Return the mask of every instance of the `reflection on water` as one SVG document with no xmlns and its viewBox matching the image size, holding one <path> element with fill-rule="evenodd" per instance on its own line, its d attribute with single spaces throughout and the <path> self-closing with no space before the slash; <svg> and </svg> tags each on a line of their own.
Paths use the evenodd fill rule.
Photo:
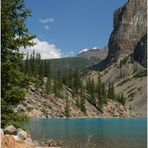
<svg viewBox="0 0 148 148">
<path fill-rule="evenodd" d="M 31 120 L 26 126 L 32 133 L 34 139 L 40 140 L 43 139 L 49 139 L 51 138 L 57 141 L 63 141 L 63 147 L 66 148 L 120 148 L 146 148 L 146 126 L 147 124 L 146 119 L 38 119 L 34 120 Z"/>
</svg>

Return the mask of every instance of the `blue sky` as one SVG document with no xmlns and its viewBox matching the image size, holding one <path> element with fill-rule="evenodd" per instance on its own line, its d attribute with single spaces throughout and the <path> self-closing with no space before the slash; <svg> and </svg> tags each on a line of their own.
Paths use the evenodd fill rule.
<svg viewBox="0 0 148 148">
<path fill-rule="evenodd" d="M 37 44 L 34 48 L 36 48 L 38 52 L 44 53 L 43 58 L 57 58 L 63 56 L 69 56 L 78 54 L 79 51 L 86 48 L 91 48 L 98 47 L 100 48 L 105 46 L 108 44 L 108 40 L 113 28 L 113 12 L 118 8 L 124 5 L 128 0 L 25 0 L 27 7 L 32 10 L 32 17 L 27 20 L 27 26 L 31 32 L 37 36 L 36 40 Z"/>
</svg>

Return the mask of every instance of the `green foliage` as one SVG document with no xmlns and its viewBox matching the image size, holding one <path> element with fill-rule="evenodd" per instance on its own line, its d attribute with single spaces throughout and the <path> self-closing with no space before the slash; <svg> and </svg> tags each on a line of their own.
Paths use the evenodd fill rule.
<svg viewBox="0 0 148 148">
<path fill-rule="evenodd" d="M 115 94 L 114 84 L 113 83 L 109 83 L 108 92 L 108 98 L 115 100 L 116 97 Z"/>
<path fill-rule="evenodd" d="M 147 69 L 143 69 L 145 70 L 141 71 L 134 75 L 134 78 L 141 78 L 147 76 Z"/>
<path fill-rule="evenodd" d="M 91 98 L 90 102 L 94 105 L 96 105 L 95 92 L 96 88 L 95 87 L 94 79 L 90 80 L 92 79 L 89 78 L 86 83 L 86 89 L 90 95 L 91 97 Z"/>
<path fill-rule="evenodd" d="M 103 103 L 104 99 L 103 101 L 103 96 L 100 96 L 98 100 L 98 106 L 99 112 L 100 110 L 103 114 L 103 105 L 104 101 Z"/>
<path fill-rule="evenodd" d="M 53 90 L 54 92 L 57 97 L 62 97 L 62 93 L 61 93 L 63 89 L 63 86 L 61 73 L 62 72 L 58 71 L 57 79 L 56 77 L 54 81 Z"/>
<path fill-rule="evenodd" d="M 80 104 L 80 108 L 83 113 L 86 114 L 85 99 L 84 96 L 82 99 L 81 97 Z"/>
<path fill-rule="evenodd" d="M 51 90 L 51 81 L 48 77 L 47 79 L 46 84 L 46 92 L 48 95 Z"/>
<path fill-rule="evenodd" d="M 79 94 L 82 87 L 82 83 L 80 77 L 80 73 L 78 69 L 73 70 L 71 69 L 67 70 L 62 76 L 62 80 L 63 84 L 67 86 L 73 90 L 73 95 Z"/>
<path fill-rule="evenodd" d="M 123 105 L 125 106 L 126 100 L 126 99 L 123 94 L 122 92 L 120 95 L 121 96 L 116 96 L 117 100 L 118 101 Z"/>
<path fill-rule="evenodd" d="M 86 59 L 88 58 L 78 57 L 65 57 L 67 58 L 53 59 L 47 60 L 50 61 L 51 65 L 51 77 L 54 78 L 55 78 L 55 75 L 57 75 L 57 70 L 58 68 L 61 72 L 62 73 L 66 73 L 67 70 L 68 72 L 70 68 L 72 71 L 76 71 L 74 70 L 77 69 L 80 71 L 85 69 L 86 68 L 98 63 L 100 61 L 99 59 L 94 57 L 95 58 Z"/>
<path fill-rule="evenodd" d="M 80 96 L 81 100 L 80 98 L 79 106 L 81 111 L 85 114 L 86 114 L 85 100 L 85 90 L 83 89 L 81 89 Z"/>
<path fill-rule="evenodd" d="M 124 96 L 123 97 L 123 93 L 121 93 L 120 100 L 121 104 L 124 105 L 125 105 L 126 101 L 125 103 L 126 100 Z"/>
<path fill-rule="evenodd" d="M 63 87 L 62 80 L 62 78 L 60 70 L 58 70 L 57 79 L 58 85 L 58 89 L 61 91 Z"/>
<path fill-rule="evenodd" d="M 57 80 L 54 80 L 53 91 L 56 96 L 58 96 L 58 91 Z"/>
<path fill-rule="evenodd" d="M 16 0 L 18 1 L 10 0 L 2 0 L 1 5 L 1 20 L 2 18 L 1 31 L 2 36 L 1 45 L 1 71 L 2 69 L 1 78 L 1 82 L 2 86 L 1 93 L 1 107 L 2 117 L 1 115 L 2 121 L 1 120 L 2 127 L 3 127 L 11 123 L 14 125 L 20 126 L 27 119 L 26 117 L 14 112 L 13 109 L 14 105 L 17 105 L 20 101 L 24 99 L 25 94 L 24 85 L 25 87 L 27 83 L 26 80 L 27 80 L 25 75 L 21 72 L 22 63 L 23 59 L 23 55 L 19 52 L 19 48 L 22 47 L 31 46 L 35 44 L 31 41 L 34 37 L 36 37 L 29 33 L 27 27 L 26 29 L 25 23 L 26 19 L 31 15 L 30 11 L 26 8 L 23 0 Z"/>
<path fill-rule="evenodd" d="M 105 84 L 103 82 L 101 88 L 102 92 L 103 102 L 106 103 L 107 99 L 106 101 L 107 97 L 107 96 L 105 88 Z"/>
<path fill-rule="evenodd" d="M 78 69 L 77 68 L 74 72 L 73 77 L 73 85 L 72 83 L 73 87 L 73 90 L 74 94 L 78 94 L 80 89 L 81 89 L 82 85 L 81 83 L 80 76 Z M 69 80 L 71 81 L 70 78 Z"/>
<path fill-rule="evenodd" d="M 6 90 L 5 92 L 5 96 L 4 100 L 7 102 L 9 102 L 9 104 L 13 105 L 17 104 L 21 101 L 24 100 L 25 94 L 25 90 L 24 89 L 17 86 L 15 87 L 14 87 L 10 90 Z"/>
<path fill-rule="evenodd" d="M 68 99 L 67 97 L 66 101 L 65 112 L 64 110 L 65 115 L 67 118 L 70 117 L 70 112 Z"/>
</svg>

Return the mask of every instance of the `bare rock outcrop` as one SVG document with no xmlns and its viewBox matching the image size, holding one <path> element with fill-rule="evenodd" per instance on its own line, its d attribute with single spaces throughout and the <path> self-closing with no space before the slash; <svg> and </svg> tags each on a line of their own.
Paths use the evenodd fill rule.
<svg viewBox="0 0 148 148">
<path fill-rule="evenodd" d="M 117 61 L 120 57 L 126 56 L 134 52 L 134 50 L 137 46 L 138 43 L 147 32 L 147 1 L 145 0 L 128 0 L 128 1 L 124 6 L 120 8 L 115 11 L 113 20 L 114 22 L 113 26 L 114 28 L 112 32 L 109 40 L 108 47 L 109 49 L 107 58 L 103 61 L 96 65 L 91 68 L 94 70 L 98 70 L 98 69 L 102 70 L 109 66 L 113 63 Z M 138 45 L 138 48 L 136 49 L 136 53 L 139 49 L 141 52 L 141 50 Z M 144 62 L 141 63 L 145 63 L 145 60 Z"/>
</svg>

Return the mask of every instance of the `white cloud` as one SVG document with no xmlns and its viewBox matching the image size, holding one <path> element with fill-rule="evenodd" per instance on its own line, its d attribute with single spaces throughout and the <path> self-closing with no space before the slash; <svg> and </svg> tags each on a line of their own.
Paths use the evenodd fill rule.
<svg viewBox="0 0 148 148">
<path fill-rule="evenodd" d="M 54 20 L 53 18 L 48 18 L 40 20 L 41 23 L 46 24 L 52 22 L 53 24 Z"/>
<path fill-rule="evenodd" d="M 45 29 L 49 30 L 50 29 L 49 25 L 45 25 L 45 27 L 44 25 Z"/>
<path fill-rule="evenodd" d="M 62 54 L 61 49 L 55 48 L 57 47 L 53 44 L 51 44 L 46 41 L 40 41 L 38 38 L 34 39 L 34 42 L 37 44 L 32 47 L 29 47 L 25 49 L 21 49 L 19 50 L 25 53 L 30 52 L 28 53 L 32 53 L 33 51 L 33 49 L 36 53 L 40 53 L 41 54 L 41 58 L 43 59 L 47 59 L 60 58 L 62 57 Z"/>
<path fill-rule="evenodd" d="M 79 53 L 80 55 L 80 53 L 88 51 L 90 49 L 84 48 L 86 49 L 82 49 Z"/>
<path fill-rule="evenodd" d="M 47 30 L 51 29 L 50 28 L 49 25 L 49 23 L 53 23 L 54 21 L 54 19 L 52 18 L 47 18 L 45 19 L 39 20 L 41 24 L 42 23 L 44 28 Z"/>
</svg>

